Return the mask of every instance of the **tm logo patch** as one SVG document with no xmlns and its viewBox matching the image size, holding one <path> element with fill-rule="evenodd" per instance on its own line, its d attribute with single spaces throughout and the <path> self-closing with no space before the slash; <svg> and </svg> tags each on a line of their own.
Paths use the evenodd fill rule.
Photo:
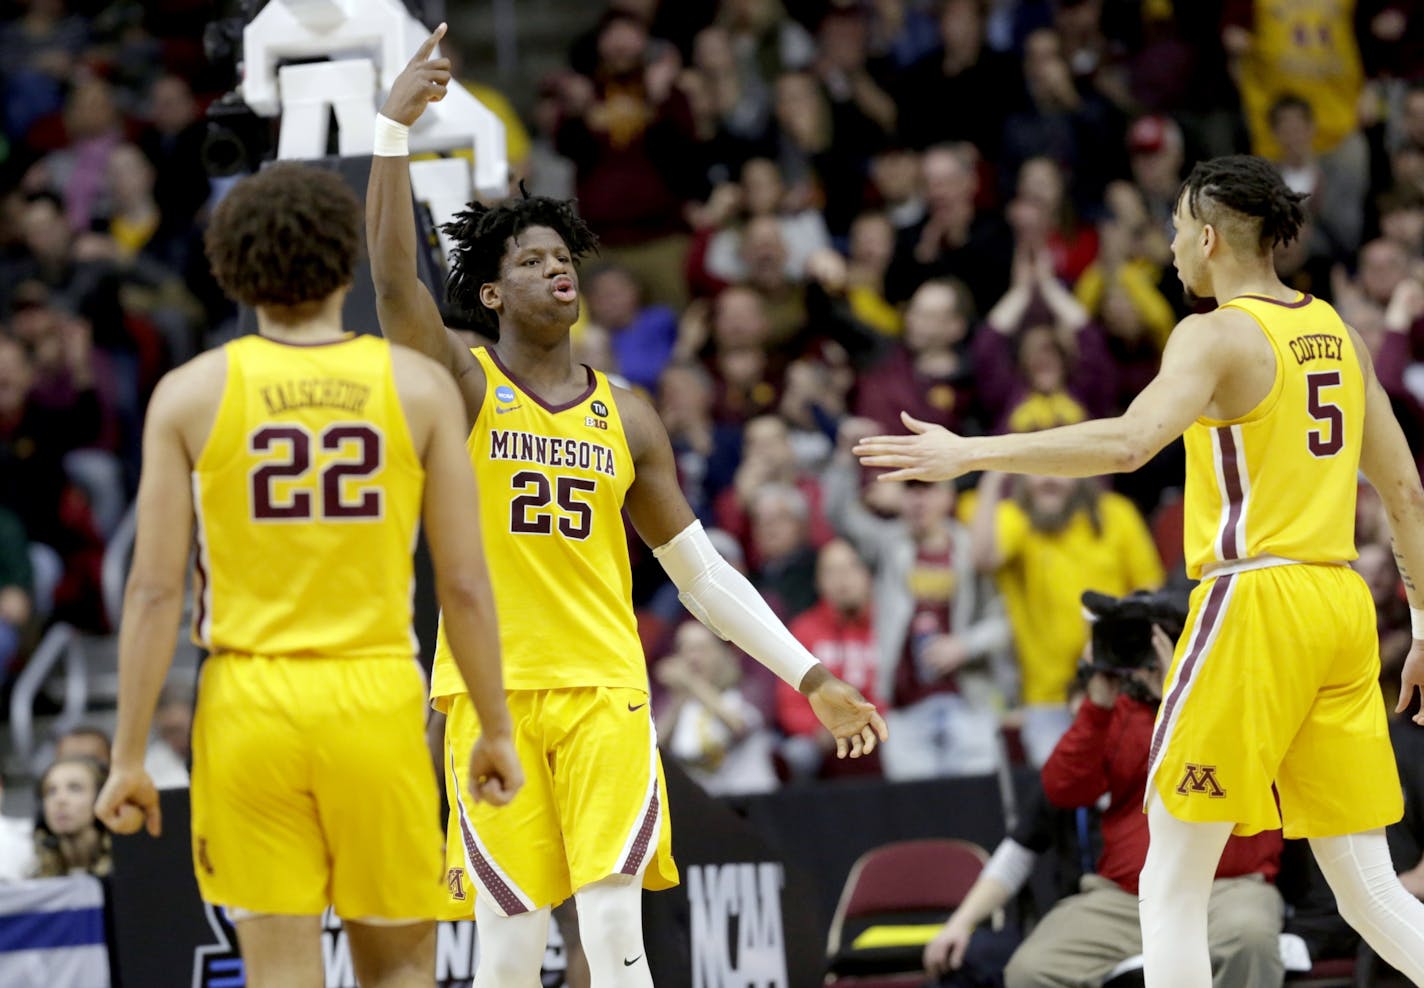
<svg viewBox="0 0 1424 988">
<path fill-rule="evenodd" d="M 590 408 L 594 415 L 605 418 L 609 415 L 607 406 L 600 400 L 595 400 L 591 403 Z"/>
</svg>

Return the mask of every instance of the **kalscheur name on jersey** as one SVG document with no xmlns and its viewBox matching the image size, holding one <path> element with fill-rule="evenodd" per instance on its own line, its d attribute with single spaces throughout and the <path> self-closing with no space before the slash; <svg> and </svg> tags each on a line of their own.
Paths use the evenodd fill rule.
<svg viewBox="0 0 1424 988">
<path fill-rule="evenodd" d="M 369 386 L 351 381 L 333 378 L 318 378 L 286 381 L 260 389 L 261 394 L 270 414 L 308 408 L 330 408 L 358 414 L 364 413 L 364 407 L 372 392 Z"/>
</svg>

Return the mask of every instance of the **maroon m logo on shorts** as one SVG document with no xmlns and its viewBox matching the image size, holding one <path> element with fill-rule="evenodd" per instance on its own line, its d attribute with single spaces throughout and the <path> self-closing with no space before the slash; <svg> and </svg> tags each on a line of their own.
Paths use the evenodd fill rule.
<svg viewBox="0 0 1424 988">
<path fill-rule="evenodd" d="M 1216 778 L 1216 766 L 1199 765 L 1188 763 L 1181 781 L 1176 789 L 1177 793 L 1185 795 L 1193 793 L 1206 793 L 1212 798 L 1220 798 L 1227 794 Z"/>
<path fill-rule="evenodd" d="M 199 864 L 205 872 L 211 875 L 215 875 L 215 870 L 210 860 L 208 853 L 208 843 L 206 837 L 199 837 L 197 841 L 197 856 Z"/>
<path fill-rule="evenodd" d="M 452 899 L 459 901 L 465 901 L 467 896 L 464 886 L 464 869 L 456 867 L 448 869 L 447 878 L 447 888 Z"/>
</svg>

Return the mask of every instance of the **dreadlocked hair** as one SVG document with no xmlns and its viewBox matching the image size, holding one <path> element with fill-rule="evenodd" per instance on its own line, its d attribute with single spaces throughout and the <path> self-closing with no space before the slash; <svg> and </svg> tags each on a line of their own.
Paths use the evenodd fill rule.
<svg viewBox="0 0 1424 988">
<path fill-rule="evenodd" d="M 1275 167 L 1263 158 L 1247 155 L 1233 155 L 1215 158 L 1196 164 L 1183 185 L 1179 198 L 1185 197 L 1185 203 L 1190 216 L 1215 224 L 1226 218 L 1212 215 L 1224 209 L 1242 218 L 1259 222 L 1258 247 L 1267 252 L 1276 245 L 1293 241 L 1306 218 L 1302 203 L 1308 196 L 1291 191 Z"/>
<path fill-rule="evenodd" d="M 482 284 L 498 280 L 507 242 L 527 229 L 537 226 L 549 227 L 561 237 L 575 262 L 598 250 L 597 236 L 576 212 L 576 201 L 529 195 L 521 182 L 521 198 L 512 198 L 491 206 L 474 201 L 441 228 L 453 242 L 450 272 L 446 281 L 446 297 L 452 304 L 490 331 L 489 335 L 497 335 L 498 319 L 493 311 L 485 307 L 480 297 Z"/>
</svg>

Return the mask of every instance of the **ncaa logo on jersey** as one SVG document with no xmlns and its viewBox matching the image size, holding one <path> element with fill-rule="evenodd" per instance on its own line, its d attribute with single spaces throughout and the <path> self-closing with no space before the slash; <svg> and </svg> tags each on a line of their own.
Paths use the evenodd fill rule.
<svg viewBox="0 0 1424 988">
<path fill-rule="evenodd" d="M 498 401 L 504 403 L 510 403 L 516 400 L 516 395 L 513 389 L 507 386 L 500 385 L 495 390 L 495 396 Z"/>
</svg>

